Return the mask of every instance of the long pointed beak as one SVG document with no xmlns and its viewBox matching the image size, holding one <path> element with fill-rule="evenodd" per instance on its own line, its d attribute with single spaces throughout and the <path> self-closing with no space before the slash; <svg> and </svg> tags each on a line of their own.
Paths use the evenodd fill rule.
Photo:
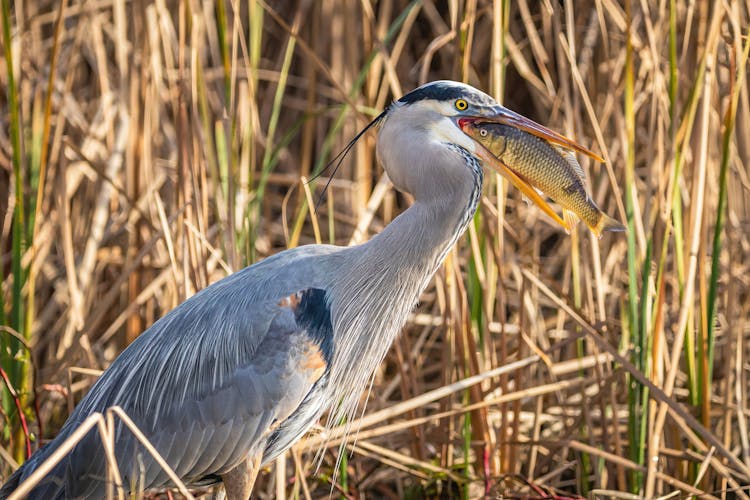
<svg viewBox="0 0 750 500">
<path fill-rule="evenodd" d="M 501 106 L 497 106 L 495 115 L 475 119 L 474 121 L 497 123 L 512 126 L 536 136 L 546 141 L 583 154 L 592 158 L 601 163 L 605 160 L 595 153 L 574 141 L 523 116 L 513 111 Z"/>
<path fill-rule="evenodd" d="M 536 136 L 546 141 L 583 154 L 601 163 L 605 163 L 603 158 L 589 149 L 582 146 L 573 140 L 566 137 L 552 130 L 509 109 L 499 105 L 494 116 L 490 116 L 476 120 L 477 121 L 499 123 L 512 126 Z"/>
</svg>

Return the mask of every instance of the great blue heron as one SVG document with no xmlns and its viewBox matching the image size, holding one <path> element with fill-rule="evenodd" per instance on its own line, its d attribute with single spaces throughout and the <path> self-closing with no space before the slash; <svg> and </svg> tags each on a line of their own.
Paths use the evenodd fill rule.
<svg viewBox="0 0 750 500">
<path fill-rule="evenodd" d="M 480 199 L 483 177 L 482 164 L 502 171 L 504 167 L 459 128 L 472 120 L 493 121 L 523 129 L 545 139 L 581 151 L 580 146 L 503 107 L 486 94 L 460 82 L 438 81 L 419 87 L 390 105 L 373 123 L 381 122 L 376 153 L 396 188 L 414 195 L 414 204 L 368 242 L 352 247 L 313 245 L 286 250 L 212 284 L 171 311 L 138 337 L 107 369 L 75 409 L 56 438 L 27 460 L 0 489 L 0 499 L 14 491 L 89 415 L 119 404 L 143 431 L 180 478 L 189 484 L 223 480 L 229 499 L 248 499 L 260 467 L 290 447 L 331 407 L 331 423 L 352 415 L 359 397 L 440 263 L 472 218 Z M 98 435 L 92 430 L 31 494 L 29 498 L 103 497 L 105 473 L 104 452 Z M 114 449 L 125 487 L 160 488 L 170 484 L 167 476 L 126 429 L 117 424 Z"/>
</svg>

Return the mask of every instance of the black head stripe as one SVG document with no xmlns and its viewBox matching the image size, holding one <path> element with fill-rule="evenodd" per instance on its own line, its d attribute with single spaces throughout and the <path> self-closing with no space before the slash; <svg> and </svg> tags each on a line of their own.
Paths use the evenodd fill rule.
<svg viewBox="0 0 750 500">
<path fill-rule="evenodd" d="M 440 101 L 448 101 L 460 98 L 465 98 L 471 103 L 487 105 L 493 105 L 494 103 L 491 99 L 480 92 L 472 92 L 470 87 L 457 84 L 453 82 L 445 81 L 446 82 L 439 81 L 421 86 L 400 98 L 397 102 L 408 104 L 423 100 L 430 99 Z"/>
<path fill-rule="evenodd" d="M 465 97 L 465 89 L 458 87 L 454 85 L 437 83 L 425 85 L 414 90 L 405 95 L 397 101 L 407 104 L 423 100 L 431 99 L 441 101 L 445 101 Z"/>
</svg>

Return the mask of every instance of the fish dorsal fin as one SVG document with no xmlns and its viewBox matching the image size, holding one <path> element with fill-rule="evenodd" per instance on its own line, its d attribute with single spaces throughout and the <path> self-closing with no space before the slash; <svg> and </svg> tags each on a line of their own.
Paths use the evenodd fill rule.
<svg viewBox="0 0 750 500">
<path fill-rule="evenodd" d="M 567 162 L 578 176 L 582 179 L 585 179 L 586 177 L 582 167 L 573 152 L 560 146 L 555 146 L 556 149 Z"/>
</svg>

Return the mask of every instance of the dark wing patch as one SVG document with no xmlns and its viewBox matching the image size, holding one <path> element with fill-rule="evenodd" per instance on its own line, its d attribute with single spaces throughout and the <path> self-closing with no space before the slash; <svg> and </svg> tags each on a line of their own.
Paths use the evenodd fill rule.
<svg viewBox="0 0 750 500">
<path fill-rule="evenodd" d="M 285 303 L 294 311 L 295 321 L 306 333 L 308 340 L 299 344 L 301 351 L 299 358 L 301 360 L 300 367 L 308 378 L 308 382 L 313 384 L 311 389 L 302 400 L 294 404 L 294 409 L 286 418 L 275 423 L 274 431 L 270 436 L 264 452 L 263 463 L 268 463 L 290 446 L 318 419 L 329 403 L 325 393 L 325 387 L 334 352 L 333 341 L 333 331 L 330 308 L 324 290 L 316 289 L 308 289 L 288 297 Z"/>
<path fill-rule="evenodd" d="M 332 360 L 332 329 L 330 313 L 324 290 L 311 288 L 295 293 L 283 298 L 278 304 L 281 308 L 287 308 L 293 313 L 296 323 L 300 329 L 304 331 L 309 339 L 301 340 L 300 368 L 309 372 L 311 383 L 315 383 L 328 368 Z"/>
<path fill-rule="evenodd" d="M 332 361 L 333 351 L 333 335 L 330 311 L 324 290 L 311 288 L 292 294 L 280 302 L 280 306 L 289 308 L 293 315 L 298 330 L 292 334 L 295 338 L 292 348 L 293 352 L 292 356 L 296 364 L 293 369 L 294 375 L 302 378 L 300 382 L 310 389 L 326 374 Z M 283 425 L 285 421 L 293 417 L 310 391 L 303 394 L 297 393 L 293 396 L 286 395 L 280 403 L 276 421 L 274 427 Z"/>
<path fill-rule="evenodd" d="M 329 366 L 332 361 L 333 347 L 333 331 L 330 310 L 326 297 L 326 291 L 319 289 L 311 288 L 295 294 L 298 301 L 294 309 L 295 319 L 300 328 L 304 329 L 321 351 L 324 363 Z"/>
</svg>

